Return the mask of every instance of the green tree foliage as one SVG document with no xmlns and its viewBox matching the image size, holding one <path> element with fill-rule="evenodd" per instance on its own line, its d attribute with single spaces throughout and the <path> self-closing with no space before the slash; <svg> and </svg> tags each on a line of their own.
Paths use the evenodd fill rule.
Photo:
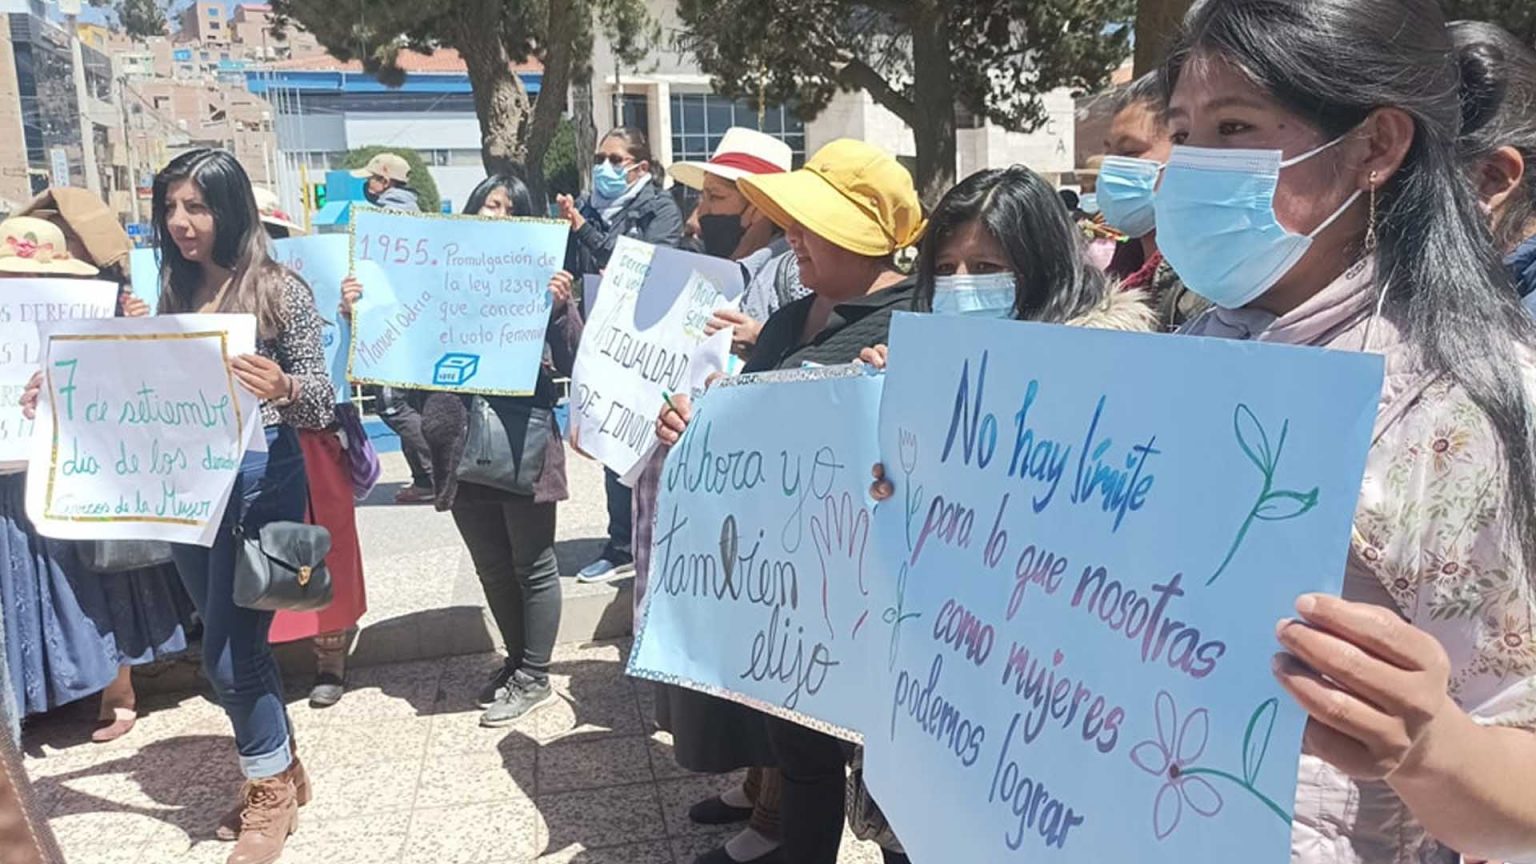
<svg viewBox="0 0 1536 864">
<path fill-rule="evenodd" d="M 678 41 L 714 79 L 718 91 L 737 98 L 796 104 L 806 117 L 821 112 L 838 90 L 861 89 L 914 129 L 918 185 L 929 204 L 954 182 L 956 110 L 959 106 L 1013 130 L 1030 131 L 1048 119 L 1040 94 L 1060 86 L 1097 90 L 1130 52 L 1130 25 L 1136 0 L 679 0 L 678 11 L 684 29 Z"/>
<path fill-rule="evenodd" d="M 1536 47 L 1536 3 L 1531 0 L 1442 0 L 1448 20 L 1478 20 L 1487 21 L 1501 26 L 1527 44 Z"/>
<path fill-rule="evenodd" d="M 355 149 L 348 152 L 343 159 L 342 167 L 349 170 L 364 168 L 375 155 L 386 152 L 398 155 L 406 160 L 410 167 L 410 175 L 409 186 L 418 193 L 418 204 L 423 212 L 436 213 L 440 211 L 441 203 L 440 194 L 425 162 L 416 151 L 405 148 L 386 146 L 369 146 Z"/>
<path fill-rule="evenodd" d="M 1140 76 L 1158 67 L 1163 61 L 1167 52 L 1179 30 L 1184 16 L 1192 5 L 1192 0 L 1138 0 L 1135 25 L 1135 51 L 1134 74 Z"/>
<path fill-rule="evenodd" d="M 150 37 L 166 35 L 168 28 L 166 10 L 163 0 L 101 0 L 91 0 L 91 5 L 100 8 L 110 8 L 116 23 L 128 36 L 135 40 L 143 40 Z"/>
<path fill-rule="evenodd" d="M 296 24 L 309 31 L 339 60 L 358 60 L 384 84 L 398 86 L 406 75 L 396 62 L 403 48 L 426 53 L 446 47 L 459 51 L 471 82 L 482 139 L 482 156 L 487 171 L 517 174 L 526 177 L 537 200 L 544 196 L 543 160 L 561 118 L 572 76 L 591 55 L 594 8 L 614 6 L 626 10 L 623 16 L 606 15 L 605 20 L 646 20 L 643 0 L 272 0 L 279 25 Z M 536 60 L 542 67 L 541 98 L 532 100 L 514 66 Z"/>
<path fill-rule="evenodd" d="M 571 120 L 563 118 L 560 122 L 555 136 L 544 157 L 543 170 L 550 195 L 565 194 L 575 196 L 581 193 L 581 178 L 578 155 L 582 151 L 578 148 L 576 127 Z M 586 152 L 591 153 L 592 149 L 588 147 Z"/>
</svg>

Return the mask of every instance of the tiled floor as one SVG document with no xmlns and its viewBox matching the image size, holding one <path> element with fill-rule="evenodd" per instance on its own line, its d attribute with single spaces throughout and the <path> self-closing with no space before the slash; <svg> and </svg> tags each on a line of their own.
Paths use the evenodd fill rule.
<svg viewBox="0 0 1536 864">
<path fill-rule="evenodd" d="M 732 779 L 690 776 L 674 765 L 668 735 L 646 735 L 639 687 L 622 675 L 624 644 L 609 644 L 557 648 L 553 676 L 560 700 L 513 727 L 500 730 L 479 729 L 472 695 L 500 660 L 490 654 L 359 669 L 343 702 L 327 711 L 311 710 L 295 690 L 289 711 L 316 792 L 282 861 L 291 864 L 506 864 L 535 861 L 574 864 L 685 864 L 722 841 L 721 831 L 690 824 L 686 806 L 729 785 Z M 27 730 L 28 768 L 70 864 L 220 864 L 231 848 L 211 839 L 212 826 L 235 799 L 239 781 L 227 720 L 204 696 L 154 697 L 134 733 L 108 746 L 89 744 L 90 716 L 84 707 L 44 718 Z M 842 862 L 878 862 L 875 848 L 847 840 Z"/>
</svg>

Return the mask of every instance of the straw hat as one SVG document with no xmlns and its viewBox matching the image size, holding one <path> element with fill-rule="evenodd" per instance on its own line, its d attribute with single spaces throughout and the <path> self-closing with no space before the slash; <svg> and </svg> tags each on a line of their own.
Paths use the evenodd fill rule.
<svg viewBox="0 0 1536 864">
<path fill-rule="evenodd" d="M 743 127 L 731 127 L 725 133 L 710 160 L 706 162 L 680 162 L 673 165 L 670 172 L 676 181 L 694 189 L 703 189 L 705 174 L 711 174 L 733 182 L 745 176 L 786 173 L 790 170 L 792 163 L 792 149 L 787 143 L 761 132 Z"/>
<path fill-rule="evenodd" d="M 276 193 L 264 187 L 253 185 L 252 190 L 262 223 L 285 229 L 294 234 L 301 234 L 306 233 L 304 227 L 294 221 L 281 207 L 281 203 Z"/>
<path fill-rule="evenodd" d="M 19 216 L 0 221 L 0 273 L 49 276 L 96 276 L 98 268 L 71 256 L 63 230 L 49 221 L 34 217 Z"/>
<path fill-rule="evenodd" d="M 86 189 L 75 187 L 50 187 L 16 212 L 15 216 L 29 216 L 48 220 L 62 231 L 72 256 L 103 268 L 126 265 L 134 244 L 115 214 L 99 196 Z"/>
<path fill-rule="evenodd" d="M 892 156 L 859 140 L 842 139 L 830 142 L 809 158 L 802 169 L 786 173 L 742 177 L 737 184 L 749 201 L 782 228 L 796 223 L 839 247 L 858 254 L 879 258 L 918 242 L 926 225 L 911 174 Z"/>
</svg>

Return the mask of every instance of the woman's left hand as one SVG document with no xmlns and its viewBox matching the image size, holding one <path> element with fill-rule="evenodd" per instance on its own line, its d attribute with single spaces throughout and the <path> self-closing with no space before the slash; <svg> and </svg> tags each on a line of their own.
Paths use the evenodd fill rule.
<svg viewBox="0 0 1536 864">
<path fill-rule="evenodd" d="M 574 284 L 574 275 L 567 271 L 561 270 L 554 274 L 548 286 L 553 305 L 557 309 L 565 305 L 571 300 Z"/>
<path fill-rule="evenodd" d="M 146 317 L 151 313 L 148 303 L 134 294 L 131 290 L 124 290 L 120 295 L 120 306 L 123 317 L 135 318 L 140 317 Z"/>
<path fill-rule="evenodd" d="M 287 398 L 293 395 L 293 383 L 290 378 L 275 361 L 256 354 L 242 354 L 230 361 L 230 368 L 244 387 L 263 401 L 273 401 Z"/>
<path fill-rule="evenodd" d="M 1389 780 L 1395 772 L 1422 760 L 1449 731 L 1468 718 L 1449 696 L 1450 661 L 1445 650 L 1433 636 L 1411 625 L 1386 608 L 1324 595 L 1303 595 L 1295 606 L 1303 620 L 1283 619 L 1277 627 L 1277 638 L 1287 653 L 1276 656 L 1274 675 L 1310 717 L 1306 735 L 1308 750 L 1357 780 Z"/>
<path fill-rule="evenodd" d="M 22 397 L 19 401 L 24 417 L 29 420 L 35 420 L 43 379 L 43 374 L 40 370 L 33 373 L 25 386 Z"/>
</svg>

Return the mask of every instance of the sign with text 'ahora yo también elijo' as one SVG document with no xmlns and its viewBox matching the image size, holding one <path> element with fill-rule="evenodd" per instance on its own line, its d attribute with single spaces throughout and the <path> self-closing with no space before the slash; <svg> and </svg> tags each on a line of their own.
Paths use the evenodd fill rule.
<svg viewBox="0 0 1536 864">
<path fill-rule="evenodd" d="M 119 290 L 117 284 L 95 280 L 34 278 L 6 278 L 0 297 L 0 464 L 9 465 L 25 464 L 30 455 L 34 423 L 23 416 L 20 400 L 28 381 L 41 367 L 41 347 L 38 326 L 49 321 L 114 317 Z"/>
<path fill-rule="evenodd" d="M 902 314 L 894 320 L 880 424 L 882 461 L 897 490 L 874 517 L 882 561 L 897 590 L 880 671 L 886 687 L 866 736 L 866 780 L 915 861 L 1288 861 L 1303 714 L 1271 676 L 1275 624 L 1304 592 L 1338 593 L 1383 371 L 1380 356 L 1293 347 Z"/>
<path fill-rule="evenodd" d="M 570 225 L 560 220 L 429 216 L 354 207 L 351 238 L 352 255 L 364 294 L 355 307 L 349 371 L 352 381 L 417 389 L 524 396 L 535 389 L 551 312 L 550 279 L 562 268 Z"/>
<path fill-rule="evenodd" d="M 880 622 L 895 596 L 879 578 L 868 489 L 869 468 L 878 458 L 876 427 L 883 379 L 859 367 L 843 366 L 750 375 L 717 383 L 700 402 L 685 435 L 669 452 L 661 480 L 642 627 L 631 655 L 629 674 L 711 692 L 854 740 L 884 693 L 871 656 L 886 645 Z"/>
<path fill-rule="evenodd" d="M 213 543 L 246 449 L 262 427 L 258 401 L 228 369 L 228 359 L 255 350 L 256 322 L 252 315 L 178 315 L 53 322 L 41 326 L 43 380 L 27 478 L 26 511 L 41 535 L 54 538 L 160 540 L 209 546 Z"/>
<path fill-rule="evenodd" d="M 715 310 L 735 307 L 746 284 L 740 263 L 620 238 L 604 272 L 596 304 L 590 308 L 572 378 L 571 440 L 574 446 L 621 476 L 628 475 L 654 442 L 654 422 L 667 393 L 682 392 L 687 383 L 689 365 L 706 336 L 705 327 Z M 711 365 L 724 367 L 724 358 L 708 358 Z"/>
</svg>

